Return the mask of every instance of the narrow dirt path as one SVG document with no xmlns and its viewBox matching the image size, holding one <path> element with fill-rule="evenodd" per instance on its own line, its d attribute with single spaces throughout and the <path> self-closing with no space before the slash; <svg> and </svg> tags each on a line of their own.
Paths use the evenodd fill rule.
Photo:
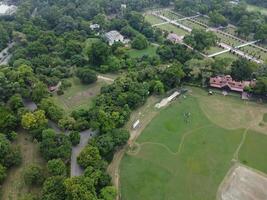
<svg viewBox="0 0 267 200">
<path fill-rule="evenodd" d="M 187 136 L 191 134 L 196 131 L 209 127 L 214 126 L 211 124 L 209 125 L 201 126 L 186 132 L 183 135 L 177 151 L 175 152 L 171 150 L 168 146 L 161 143 L 153 142 L 144 142 L 140 144 L 138 143 L 134 143 L 138 146 L 138 150 L 137 150 L 133 152 L 127 152 L 128 154 L 133 155 L 137 155 L 141 149 L 142 146 L 147 145 L 156 145 L 162 147 L 167 150 L 170 154 L 175 156 L 179 155 L 183 147 L 184 142 Z"/>
<path fill-rule="evenodd" d="M 244 132 L 240 143 L 237 148 L 233 156 L 233 161 L 238 161 L 239 159 L 239 153 L 241 148 L 245 142 L 248 132 L 250 128 L 247 128 Z"/>
<path fill-rule="evenodd" d="M 99 75 L 98 74 L 97 78 L 100 79 L 107 81 L 114 82 L 114 79 L 107 77 Z"/>
</svg>

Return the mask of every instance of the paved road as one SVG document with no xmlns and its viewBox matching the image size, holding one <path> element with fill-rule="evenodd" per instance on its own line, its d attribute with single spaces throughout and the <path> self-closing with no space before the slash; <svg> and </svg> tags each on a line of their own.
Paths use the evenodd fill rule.
<svg viewBox="0 0 267 200">
<path fill-rule="evenodd" d="M 30 110 L 31 111 L 33 111 L 37 109 L 37 106 L 33 101 L 25 99 L 23 101 L 24 106 Z"/>
<path fill-rule="evenodd" d="M 80 175 L 83 173 L 83 169 L 79 166 L 77 162 L 77 158 L 79 154 L 82 150 L 87 145 L 89 140 L 93 137 L 96 136 L 96 132 L 94 132 L 90 130 L 85 130 L 87 131 L 80 132 L 80 142 L 77 146 L 73 147 L 72 146 L 71 163 L 71 177 Z M 53 129 L 57 134 L 63 133 L 67 135 L 70 133 L 67 131 L 63 132 L 58 126 L 56 123 L 50 120 L 48 122 L 49 127 Z M 37 105 L 32 101 L 30 100 L 23 100 L 24 106 L 30 110 L 31 111 L 33 111 L 37 109 Z"/>
<path fill-rule="evenodd" d="M 7 47 L 3 50 L 0 52 L 0 65 L 4 65 L 9 63 L 8 62 L 11 57 L 10 52 L 9 54 L 9 49 L 13 47 L 15 43 L 13 42 L 9 44 L 8 47 Z"/>
<path fill-rule="evenodd" d="M 153 13 L 152 14 L 167 22 L 169 22 L 169 23 L 179 27 L 183 29 L 188 32 L 191 32 L 192 30 L 192 29 L 182 24 L 177 22 L 177 20 L 171 20 L 168 18 L 162 15 L 155 12 Z"/>
<path fill-rule="evenodd" d="M 259 64 L 263 62 L 263 61 L 257 59 L 249 55 L 238 49 L 238 48 L 248 45 L 252 44 L 252 42 L 248 42 L 250 43 L 247 43 L 243 45 L 237 46 L 237 48 L 233 48 L 233 47 L 224 43 L 220 43 L 218 44 L 226 50 L 224 50 L 210 55 L 207 57 L 212 57 L 228 52 L 232 50 L 234 52 L 242 57 L 255 62 Z"/>
<path fill-rule="evenodd" d="M 99 75 L 98 74 L 97 78 L 100 79 L 112 82 L 114 82 L 114 79 L 107 77 Z"/>
<path fill-rule="evenodd" d="M 94 132 L 90 130 L 87 130 L 80 133 L 81 138 L 80 139 L 80 144 L 72 148 L 71 163 L 71 177 L 75 176 L 79 176 L 83 173 L 83 169 L 79 166 L 77 162 L 77 158 L 80 153 L 83 149 L 87 145 L 89 140 L 96 135 L 96 132 Z"/>
</svg>

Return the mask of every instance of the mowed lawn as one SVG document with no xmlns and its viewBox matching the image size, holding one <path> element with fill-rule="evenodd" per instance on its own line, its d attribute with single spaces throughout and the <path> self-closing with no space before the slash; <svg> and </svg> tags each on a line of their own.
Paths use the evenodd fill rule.
<svg viewBox="0 0 267 200">
<path fill-rule="evenodd" d="M 8 171 L 8 175 L 1 189 L 2 195 L 0 195 L 0 199 L 5 200 L 18 200 L 22 198 L 22 197 L 30 192 L 36 194 L 36 195 L 40 195 L 41 189 L 41 187 L 35 186 L 28 186 L 24 183 L 23 174 L 23 173 L 27 166 L 34 163 L 39 165 L 45 168 L 45 162 L 42 158 L 39 152 L 38 144 L 34 142 L 32 142 L 31 136 L 27 133 L 23 132 L 19 132 L 18 137 L 15 143 L 15 144 L 19 146 L 21 151 L 22 157 L 22 162 L 20 166 L 15 167 Z"/>
<path fill-rule="evenodd" d="M 144 56 L 155 56 L 157 55 L 156 51 L 157 53 L 157 46 L 153 45 L 149 45 L 146 49 L 141 50 L 133 49 L 128 50 L 127 53 L 131 58 L 140 58 Z"/>
<path fill-rule="evenodd" d="M 233 163 L 236 152 L 248 127 L 258 127 L 258 123 L 262 120 L 263 113 L 266 112 L 266 107 L 262 105 L 247 104 L 238 99 L 219 95 L 209 96 L 202 90 L 193 88 L 192 95 L 177 100 L 168 107 L 162 110 L 152 121 L 146 128 L 136 142 L 134 151 L 129 151 L 123 158 L 120 168 L 121 194 L 123 200 L 133 200 L 137 199 L 152 200 L 175 200 L 179 199 L 188 200 L 212 200 L 216 199 L 216 192 L 221 182 Z M 267 163 L 264 155 L 267 155 L 267 136 L 253 131 L 249 131 L 241 151 L 237 153 L 241 160 L 245 160 L 248 165 L 260 170 L 265 171 Z M 238 109 L 245 109 L 235 121 L 233 126 L 228 127 L 229 120 L 232 120 L 231 114 L 238 112 Z M 245 120 L 249 121 L 251 116 L 246 115 L 254 109 L 260 117 L 255 117 L 253 121 L 245 124 Z M 212 108 L 216 106 L 220 103 L 221 108 Z M 246 153 L 249 149 L 253 150 L 247 155 Z M 208 103 L 213 101 L 217 102 L 213 104 Z M 267 131 L 265 126 L 262 131 Z M 240 127 L 238 121 L 242 122 Z M 257 144 L 257 141 L 263 141 Z M 238 105 L 237 109 L 233 108 Z M 242 157 L 245 153 L 246 157 Z"/>
<path fill-rule="evenodd" d="M 159 28 L 163 30 L 164 31 L 168 31 L 169 33 L 171 32 L 176 34 L 180 36 L 184 36 L 189 34 L 190 33 L 172 24 L 165 24 L 163 25 L 157 26 L 157 28 Z"/>
<path fill-rule="evenodd" d="M 160 19 L 160 18 L 155 16 L 151 14 L 145 14 L 144 16 L 146 21 L 150 23 L 152 25 L 161 23 L 166 22 L 164 20 Z"/>
<path fill-rule="evenodd" d="M 98 78 L 97 82 L 89 85 L 82 84 L 78 78 L 75 77 L 68 80 L 72 83 L 72 86 L 65 91 L 64 93 L 65 94 L 60 96 L 56 94 L 54 94 L 53 98 L 56 104 L 60 106 L 62 108 L 68 113 L 72 112 L 74 110 L 80 109 L 84 108 L 87 109 L 91 106 L 92 106 L 94 100 L 96 96 L 100 93 L 101 87 L 109 83 L 109 82 Z"/>
</svg>

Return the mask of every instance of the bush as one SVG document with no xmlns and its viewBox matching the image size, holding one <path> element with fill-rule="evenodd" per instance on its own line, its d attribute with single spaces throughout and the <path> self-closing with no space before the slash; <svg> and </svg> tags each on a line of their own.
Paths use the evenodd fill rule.
<svg viewBox="0 0 267 200">
<path fill-rule="evenodd" d="M 85 169 L 90 166 L 93 167 L 97 167 L 101 161 L 101 156 L 99 154 L 99 150 L 95 147 L 89 145 L 85 148 L 84 148 L 77 158 L 78 163 L 81 167 Z"/>
<path fill-rule="evenodd" d="M 64 92 L 60 87 L 58 91 L 57 90 L 57 95 L 62 96 L 60 95 L 64 95 Z"/>
<path fill-rule="evenodd" d="M 66 174 L 66 167 L 64 163 L 61 159 L 52 159 L 54 160 L 49 160 L 47 164 L 48 172 L 51 176 L 65 176 Z"/>
<path fill-rule="evenodd" d="M 148 42 L 146 38 L 142 35 L 138 35 L 137 38 L 136 36 L 132 42 L 132 47 L 139 50 L 146 49 L 148 46 Z"/>
<path fill-rule="evenodd" d="M 0 164 L 0 183 L 2 183 L 6 177 L 7 176 L 6 172 L 6 168 Z"/>
<path fill-rule="evenodd" d="M 80 68 L 79 70 L 78 68 L 77 75 L 77 76 L 83 84 L 91 84 L 97 81 L 97 76 L 95 72 L 88 68 Z"/>
<path fill-rule="evenodd" d="M 75 146 L 79 144 L 80 142 L 80 133 L 76 131 L 72 131 L 69 136 L 71 142 L 73 146 Z"/>
<path fill-rule="evenodd" d="M 41 185 L 44 179 L 43 172 L 42 173 L 42 168 L 39 166 L 35 164 L 32 164 L 28 166 L 25 170 L 23 175 L 25 183 L 28 185 Z"/>
</svg>

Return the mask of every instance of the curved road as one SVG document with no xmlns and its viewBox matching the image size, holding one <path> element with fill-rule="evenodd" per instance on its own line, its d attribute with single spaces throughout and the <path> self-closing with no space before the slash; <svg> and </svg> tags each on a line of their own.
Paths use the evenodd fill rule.
<svg viewBox="0 0 267 200">
<path fill-rule="evenodd" d="M 15 43 L 13 42 L 9 44 L 8 45 L 8 46 L 0 52 L 0 65 L 4 65 L 8 64 L 9 59 L 11 58 L 11 54 L 9 53 L 9 49 L 11 49 L 14 45 Z"/>
<path fill-rule="evenodd" d="M 70 172 L 71 177 L 75 176 L 79 176 L 82 175 L 83 171 L 83 169 L 79 166 L 77 162 L 77 158 L 81 151 L 85 148 L 89 141 L 92 137 L 96 136 L 97 133 L 93 131 L 89 130 L 85 130 L 87 131 L 80 132 L 80 142 L 77 146 L 73 146 L 72 148 L 71 161 L 71 174 Z M 68 131 L 62 132 L 62 131 L 55 122 L 54 122 L 50 120 L 48 122 L 48 126 L 54 130 L 57 134 L 63 133 L 67 135 L 70 133 Z M 30 110 L 31 111 L 33 111 L 37 109 L 37 106 L 33 101 L 29 100 L 23 100 L 24 106 Z"/>
</svg>

